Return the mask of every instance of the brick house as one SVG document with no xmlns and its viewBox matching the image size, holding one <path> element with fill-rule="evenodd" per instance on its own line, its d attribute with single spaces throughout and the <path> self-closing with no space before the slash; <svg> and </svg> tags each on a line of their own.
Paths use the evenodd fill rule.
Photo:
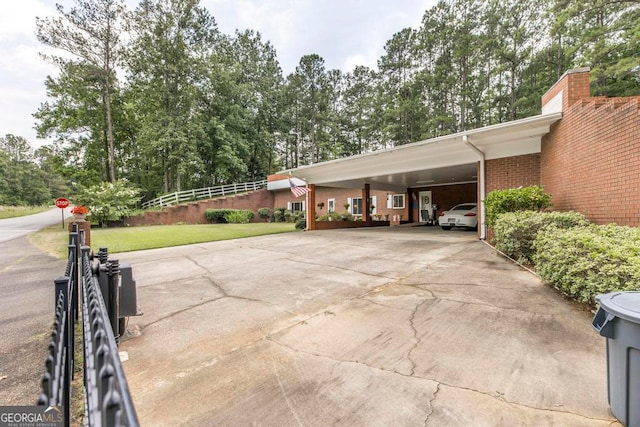
<svg viewBox="0 0 640 427">
<path fill-rule="evenodd" d="M 542 98 L 542 114 L 532 117 L 441 137 L 389 149 L 288 170 L 269 178 L 268 189 L 273 192 L 274 206 L 307 211 L 311 205 L 319 216 L 331 209 L 342 212 L 349 203 L 348 211 L 362 219 L 357 226 L 376 225 L 376 220 L 387 216 L 413 223 L 425 222 L 425 211 L 432 212 L 435 203 L 438 213 L 459 203 L 479 201 L 479 238 L 486 237 L 482 199 L 492 190 L 540 184 L 553 196 L 553 208 L 557 210 L 574 210 L 584 213 L 592 222 L 640 226 L 640 97 L 617 98 L 591 97 L 589 91 L 589 68 L 580 68 L 566 72 Z M 295 198 L 289 190 L 288 176 L 294 177 L 296 185 L 307 185 L 313 190 L 304 197 Z M 311 230 L 327 228 L 326 224 L 317 223 L 313 215 L 307 215 L 307 228 Z"/>
</svg>

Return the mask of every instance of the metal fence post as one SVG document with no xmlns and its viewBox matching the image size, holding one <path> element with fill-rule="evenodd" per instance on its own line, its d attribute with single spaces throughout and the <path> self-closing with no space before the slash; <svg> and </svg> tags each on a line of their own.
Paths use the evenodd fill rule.
<svg viewBox="0 0 640 427">
<path fill-rule="evenodd" d="M 119 327 L 119 283 L 120 275 L 119 260 L 109 260 L 107 264 L 108 288 L 108 300 L 107 309 L 114 336 L 117 344 L 120 340 Z"/>
<path fill-rule="evenodd" d="M 74 232 L 69 233 L 69 257 L 73 260 L 70 266 L 71 271 L 68 272 L 70 276 L 72 289 L 71 300 L 71 305 L 73 312 L 74 323 L 78 321 L 79 311 L 78 288 L 78 259 L 80 243 L 79 242 L 79 235 L 77 231 L 77 224 L 73 224 Z"/>
</svg>

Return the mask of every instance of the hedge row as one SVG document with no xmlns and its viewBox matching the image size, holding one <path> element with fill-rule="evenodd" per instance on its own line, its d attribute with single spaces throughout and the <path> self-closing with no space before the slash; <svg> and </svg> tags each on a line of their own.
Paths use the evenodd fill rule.
<svg viewBox="0 0 640 427">
<path fill-rule="evenodd" d="M 592 225 L 563 229 L 551 227 L 538 234 L 535 243 L 536 252 L 534 258 L 537 271 L 544 281 L 554 284 L 563 292 L 581 302 L 595 304 L 595 296 L 599 294 L 620 291 L 640 290 L 640 229 L 614 225 L 596 225 Z"/>
<path fill-rule="evenodd" d="M 527 212 L 502 213 L 496 220 L 494 229 L 496 248 L 525 264 L 535 264 L 536 271 L 544 281 L 554 285 L 564 293 L 578 301 L 595 305 L 595 295 L 617 291 L 640 290 L 640 228 L 612 225 L 601 225 L 589 224 L 582 214 L 571 212 Z"/>
<path fill-rule="evenodd" d="M 205 216 L 208 221 L 214 223 L 249 223 L 254 217 L 254 212 L 250 210 L 226 209 L 207 209 L 205 212 Z"/>
<path fill-rule="evenodd" d="M 582 214 L 574 212 L 550 212 L 520 211 L 518 212 L 510 212 L 499 215 L 495 222 L 494 231 L 497 249 L 524 264 L 532 264 L 535 251 L 534 243 L 539 232 L 550 226 L 554 226 L 558 228 L 569 228 L 577 226 L 584 226 L 589 223 Z"/>
</svg>

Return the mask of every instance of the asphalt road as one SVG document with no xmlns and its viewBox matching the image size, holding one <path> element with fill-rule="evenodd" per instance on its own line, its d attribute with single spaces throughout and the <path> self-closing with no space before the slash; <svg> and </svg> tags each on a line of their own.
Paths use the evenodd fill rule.
<svg viewBox="0 0 640 427">
<path fill-rule="evenodd" d="M 62 225 L 62 215 L 61 210 L 56 207 L 45 212 L 27 216 L 5 219 L 0 219 L 0 242 L 8 241 L 40 229 L 57 223 Z M 70 217 L 70 207 L 64 210 L 64 219 Z"/>
<path fill-rule="evenodd" d="M 61 220 L 61 214 L 59 208 L 47 212 L 19 218 L 0 220 L 0 323 L 1 327 L 0 352 L 0 406 L 13 405 L 35 405 L 40 388 L 40 382 L 44 369 L 44 363 L 54 312 L 54 300 L 53 280 L 64 274 L 65 261 L 56 259 L 41 252 L 28 241 L 26 234 Z"/>
</svg>

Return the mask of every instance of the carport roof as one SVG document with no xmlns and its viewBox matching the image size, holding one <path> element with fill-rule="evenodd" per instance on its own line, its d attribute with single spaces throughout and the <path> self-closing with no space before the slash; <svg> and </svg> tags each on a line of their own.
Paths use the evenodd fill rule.
<svg viewBox="0 0 640 427">
<path fill-rule="evenodd" d="M 352 188 L 361 188 L 368 182 L 372 189 L 403 191 L 411 187 L 443 185 L 477 181 L 477 163 L 480 159 L 480 154 L 464 141 L 464 139 L 484 153 L 486 160 L 536 153 L 540 153 L 542 136 L 549 132 L 550 126 L 562 117 L 561 112 L 541 115 L 444 136 L 387 149 L 335 160 L 303 166 L 280 172 L 300 178 L 310 184 L 333 187 Z"/>
</svg>

